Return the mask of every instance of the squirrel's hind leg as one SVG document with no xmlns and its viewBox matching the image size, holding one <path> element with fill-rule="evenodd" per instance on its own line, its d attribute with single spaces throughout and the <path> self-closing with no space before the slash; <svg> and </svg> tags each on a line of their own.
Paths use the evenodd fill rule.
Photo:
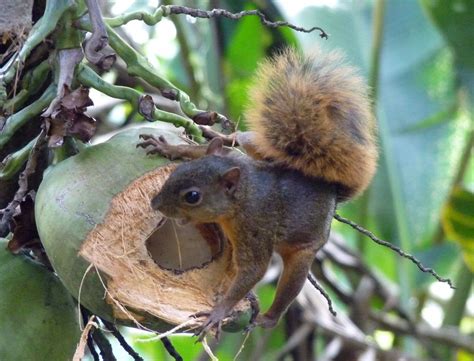
<svg viewBox="0 0 474 361">
<path fill-rule="evenodd" d="M 269 310 L 265 314 L 257 316 L 256 324 L 266 328 L 274 327 L 278 322 L 282 314 L 294 300 L 301 290 L 305 282 L 311 265 L 314 259 L 315 255 L 314 247 L 312 245 L 304 248 L 299 248 L 288 246 L 279 251 L 284 263 L 284 268 L 279 280 L 276 293 L 275 298 Z"/>
</svg>

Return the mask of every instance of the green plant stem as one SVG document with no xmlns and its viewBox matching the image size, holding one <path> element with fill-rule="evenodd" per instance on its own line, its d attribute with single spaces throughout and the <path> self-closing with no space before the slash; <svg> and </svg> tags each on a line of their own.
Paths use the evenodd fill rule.
<svg viewBox="0 0 474 361">
<path fill-rule="evenodd" d="M 127 70 L 130 75 L 140 77 L 151 85 L 161 90 L 174 90 L 176 93 L 176 98 L 179 102 L 181 108 L 185 114 L 191 118 L 205 111 L 199 110 L 190 100 L 189 96 L 184 92 L 165 79 L 157 75 L 158 72 L 151 66 L 144 56 L 143 56 L 134 49 L 127 43 L 109 26 L 107 26 L 109 37 L 109 42 L 111 46 L 117 53 L 127 64 Z"/>
<path fill-rule="evenodd" d="M 472 283 L 473 283 L 473 274 L 462 259 L 459 263 L 460 265 L 455 281 L 456 288 L 454 293 L 452 297 L 445 310 L 445 316 L 443 322 L 443 326 L 459 326 L 463 316 L 466 303 L 470 295 Z"/>
<path fill-rule="evenodd" d="M 0 74 L 0 79 L 4 87 L 13 80 L 18 68 L 26 59 L 34 48 L 44 40 L 56 27 L 59 21 L 66 10 L 74 5 L 74 1 L 70 0 L 47 0 L 45 11 L 40 20 L 33 26 L 27 39 L 23 45 L 16 58 L 11 64 L 4 74 Z"/>
<path fill-rule="evenodd" d="M 103 93 L 115 98 L 127 100 L 138 111 L 142 94 L 136 90 L 128 87 L 113 85 L 104 81 L 102 78 L 89 67 L 83 64 L 78 66 L 77 77 L 82 84 L 98 90 Z M 201 131 L 197 125 L 189 119 L 188 119 L 176 114 L 167 112 L 154 107 L 152 114 L 153 120 L 162 121 L 174 124 L 177 128 L 181 126 L 185 129 L 187 133 L 191 135 L 196 142 L 204 142 Z"/>
<path fill-rule="evenodd" d="M 31 151 L 37 141 L 39 136 L 32 140 L 26 145 L 21 149 L 7 156 L 0 165 L 0 180 L 8 180 L 12 178 L 21 168 L 24 164 L 28 158 Z"/>
<path fill-rule="evenodd" d="M 112 18 L 105 18 L 105 22 L 110 26 L 115 28 L 123 25 L 133 20 L 137 20 L 144 21 L 147 25 L 151 26 L 155 25 L 160 22 L 163 16 L 164 16 L 163 11 L 163 7 L 159 6 L 152 14 L 142 11 L 137 11 Z"/>
<path fill-rule="evenodd" d="M 463 149 L 461 157 L 459 163 L 458 169 L 455 175 L 452 188 L 462 183 L 468 166 L 471 158 L 472 151 L 474 147 L 474 125 L 470 130 L 468 135 L 466 144 L 464 149 Z"/>
<path fill-rule="evenodd" d="M 443 326 L 459 327 L 460 324 L 463 317 L 467 301 L 471 293 L 474 278 L 473 274 L 464 262 L 461 256 L 459 257 L 460 261 L 458 270 L 455 281 L 456 288 L 453 295 L 444 308 L 444 313 Z M 452 360 L 453 349 L 441 344 L 439 347 L 439 352 L 443 360 Z"/>
<path fill-rule="evenodd" d="M 124 40 L 109 26 L 107 27 L 110 45 L 127 64 L 127 70 L 130 75 L 142 77 L 146 82 L 159 89 L 171 89 L 179 91 L 171 82 L 157 75 L 157 71 L 151 65 L 144 56 L 143 56 L 132 47 Z"/>
<path fill-rule="evenodd" d="M 134 108 L 138 108 L 138 101 L 141 95 L 141 93 L 134 89 L 129 87 L 113 85 L 105 81 L 93 70 L 88 66 L 84 64 L 80 64 L 77 69 L 76 75 L 78 80 L 84 85 L 98 90 L 114 98 L 126 100 L 131 103 Z"/>
<path fill-rule="evenodd" d="M 196 78 L 194 68 L 191 59 L 191 48 L 189 44 L 188 40 L 185 34 L 185 30 L 181 20 L 178 16 L 170 16 L 170 19 L 173 23 L 176 29 L 177 38 L 180 46 L 180 56 L 183 62 L 187 77 L 189 81 L 190 86 L 191 98 L 197 100 L 201 92 L 200 85 Z M 163 5 L 170 5 L 172 1 L 168 0 L 163 0 Z"/>
<path fill-rule="evenodd" d="M 73 26 L 73 22 L 77 16 L 75 7 L 65 12 L 63 16 L 55 33 L 56 37 L 55 48 L 59 50 L 63 49 L 80 48 L 83 41 L 84 37 L 80 30 Z"/>
<path fill-rule="evenodd" d="M 51 71 L 50 66 L 48 60 L 45 60 L 30 71 L 24 76 L 22 83 L 22 90 L 14 97 L 5 102 L 4 106 L 4 110 L 12 113 L 23 106 L 30 96 L 34 95 L 43 85 Z"/>
<path fill-rule="evenodd" d="M 383 115 L 379 115 L 379 132 L 380 140 L 383 146 L 389 183 L 394 206 L 396 226 L 398 239 L 401 247 L 405 252 L 412 254 L 412 240 L 410 234 L 409 225 L 405 209 L 406 205 L 400 179 L 396 172 L 394 159 L 392 139 L 389 132 L 389 128 Z M 413 289 L 413 270 L 409 267 L 399 267 L 400 298 L 403 306 L 411 315 L 409 302 Z M 380 53 L 382 42 L 382 33 L 380 29 L 379 36 L 375 31 L 372 50 L 372 66 L 369 83 L 373 86 L 373 94 L 377 96 L 378 70 L 380 59 Z M 385 6 L 385 0 L 378 0 L 375 5 L 374 13 L 375 19 L 383 17 Z M 380 19 L 374 21 L 374 28 L 381 28 L 384 22 Z"/>
<path fill-rule="evenodd" d="M 371 51 L 370 70 L 368 78 L 368 83 L 371 89 L 372 98 L 375 102 L 378 97 L 378 87 L 380 71 L 380 64 L 381 58 L 382 44 L 384 29 L 385 5 L 386 7 L 385 0 L 377 0 L 375 4 L 373 19 L 373 33 Z"/>
<path fill-rule="evenodd" d="M 384 29 L 385 0 L 377 0 L 375 4 L 373 15 L 373 22 L 372 39 L 370 65 L 368 80 L 368 84 L 370 88 L 371 92 L 374 112 L 376 112 L 378 96 L 378 84 L 383 35 Z M 371 192 L 371 188 L 368 188 L 359 201 L 359 216 L 357 222 L 364 227 L 367 227 L 369 211 L 369 204 Z M 360 252 L 364 255 L 365 247 L 364 236 L 360 233 L 357 238 L 357 245 Z"/>
<path fill-rule="evenodd" d="M 41 96 L 41 97 L 31 104 L 16 113 L 11 115 L 6 121 L 4 127 L 0 133 L 0 150 L 6 144 L 17 130 L 27 122 L 38 115 L 43 109 L 47 107 L 54 98 L 56 93 L 56 86 L 52 83 L 45 91 Z"/>
</svg>

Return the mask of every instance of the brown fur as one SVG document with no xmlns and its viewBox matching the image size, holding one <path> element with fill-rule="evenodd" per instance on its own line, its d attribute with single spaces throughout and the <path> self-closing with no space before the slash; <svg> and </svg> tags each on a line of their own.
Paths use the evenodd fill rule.
<svg viewBox="0 0 474 361">
<path fill-rule="evenodd" d="M 282 162 L 288 167 L 298 170 L 306 175 L 342 185 L 342 197 L 347 198 L 359 194 L 367 187 L 375 172 L 377 157 L 377 149 L 374 137 L 375 125 L 368 96 L 368 89 L 362 78 L 358 76 L 354 68 L 343 64 L 341 55 L 337 52 L 324 53 L 318 50 L 306 58 L 291 50 L 287 50 L 279 55 L 261 64 L 250 94 L 251 102 L 246 113 L 247 125 L 255 134 L 254 144 L 258 153 Z"/>
</svg>

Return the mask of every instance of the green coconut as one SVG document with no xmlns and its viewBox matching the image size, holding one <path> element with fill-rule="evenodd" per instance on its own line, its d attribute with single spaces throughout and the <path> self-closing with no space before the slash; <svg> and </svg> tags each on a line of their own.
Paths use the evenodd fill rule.
<svg viewBox="0 0 474 361">
<path fill-rule="evenodd" d="M 53 273 L 23 256 L 15 256 L 7 250 L 7 240 L 0 238 L 0 360 L 4 361 L 23 360 L 44 360 L 67 361 L 71 360 L 80 337 L 77 313 L 77 306 L 69 293 Z"/>
<path fill-rule="evenodd" d="M 40 237 L 55 270 L 66 287 L 79 302 L 96 314 L 110 321 L 161 331 L 190 320 L 190 316 L 197 312 L 211 309 L 228 288 L 234 273 L 231 260 L 231 248 L 222 238 L 221 233 L 215 225 L 200 226 L 199 230 L 192 225 L 179 226 L 151 208 L 150 203 L 177 164 L 157 155 L 147 155 L 144 149 L 136 147 L 140 134 L 164 135 L 171 144 L 185 143 L 181 130 L 162 124 L 124 130 L 105 142 L 85 149 L 77 155 L 59 163 L 46 173 L 37 194 L 35 209 L 36 221 Z M 250 317 L 250 304 L 244 299 L 234 309 L 241 325 Z"/>
</svg>

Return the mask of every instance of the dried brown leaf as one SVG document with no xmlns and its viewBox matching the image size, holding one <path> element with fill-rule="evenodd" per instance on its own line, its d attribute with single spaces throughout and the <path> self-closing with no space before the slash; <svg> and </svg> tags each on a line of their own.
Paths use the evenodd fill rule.
<svg viewBox="0 0 474 361">
<path fill-rule="evenodd" d="M 40 242 L 35 220 L 34 209 L 34 192 L 30 191 L 23 199 L 17 208 L 10 224 L 10 229 L 13 233 L 13 237 L 8 244 L 8 249 L 13 253 L 17 253 L 25 248 L 36 248 L 41 245 Z"/>
<path fill-rule="evenodd" d="M 89 141 L 95 133 L 96 129 L 96 122 L 94 118 L 90 117 L 84 113 L 87 107 L 93 105 L 93 103 L 89 96 L 89 89 L 82 86 L 71 92 L 66 85 L 64 88 L 64 95 L 54 106 L 51 112 L 51 116 L 45 119 L 45 127 L 48 137 L 48 146 L 53 148 L 61 146 L 64 142 L 64 136 L 72 136 L 84 142 Z"/>
</svg>

